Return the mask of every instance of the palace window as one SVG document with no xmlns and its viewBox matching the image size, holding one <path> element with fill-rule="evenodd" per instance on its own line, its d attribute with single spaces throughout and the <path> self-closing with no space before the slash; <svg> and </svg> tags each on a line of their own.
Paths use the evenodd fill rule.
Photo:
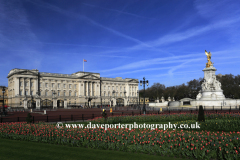
<svg viewBox="0 0 240 160">
<path fill-rule="evenodd" d="M 120 85 L 120 90 L 122 90 L 122 87 Z"/>
<path fill-rule="evenodd" d="M 116 90 L 118 90 L 118 86 L 117 85 Z"/>
<path fill-rule="evenodd" d="M 45 91 L 45 96 L 48 96 L 48 91 Z"/>
<path fill-rule="evenodd" d="M 28 82 L 27 83 L 26 81 L 25 86 L 28 86 Z"/>
<path fill-rule="evenodd" d="M 54 88 L 54 83 L 52 83 L 52 88 Z"/>
<path fill-rule="evenodd" d="M 69 96 L 71 96 L 71 91 L 69 91 Z"/>
<path fill-rule="evenodd" d="M 22 82 L 20 82 L 20 86 L 22 86 Z"/>
<path fill-rule="evenodd" d="M 75 90 L 77 87 L 76 83 L 74 86 Z"/>
<path fill-rule="evenodd" d="M 22 94 L 22 90 L 21 89 L 19 93 L 21 97 Z"/>
<path fill-rule="evenodd" d="M 25 91 L 25 95 L 28 95 L 28 91 Z"/>
<path fill-rule="evenodd" d="M 108 86 L 108 90 L 110 90 L 110 86 Z"/>
<path fill-rule="evenodd" d="M 30 85 L 30 87 L 33 87 L 33 82 L 31 82 Z"/>
<path fill-rule="evenodd" d="M 42 87 L 42 83 L 40 83 L 40 87 Z"/>
<path fill-rule="evenodd" d="M 46 83 L 45 85 L 46 89 L 48 87 L 48 83 Z"/>
<path fill-rule="evenodd" d="M 66 84 L 64 84 L 64 88 L 66 88 Z"/>
<path fill-rule="evenodd" d="M 122 97 L 122 91 L 120 94 L 120 97 Z"/>
<path fill-rule="evenodd" d="M 58 88 L 60 88 L 60 84 L 58 82 Z"/>
<path fill-rule="evenodd" d="M 64 90 L 64 96 L 66 96 L 66 92 Z"/>
<path fill-rule="evenodd" d="M 58 96 L 60 96 L 60 91 L 58 91 Z"/>
<path fill-rule="evenodd" d="M 114 86 L 113 85 L 112 90 L 114 90 Z"/>
<path fill-rule="evenodd" d="M 75 92 L 75 96 L 77 96 L 77 92 Z"/>
<path fill-rule="evenodd" d="M 70 83 L 69 86 L 70 89 L 72 87 Z"/>
<path fill-rule="evenodd" d="M 30 95 L 33 95 L 33 91 L 30 91 Z"/>
</svg>

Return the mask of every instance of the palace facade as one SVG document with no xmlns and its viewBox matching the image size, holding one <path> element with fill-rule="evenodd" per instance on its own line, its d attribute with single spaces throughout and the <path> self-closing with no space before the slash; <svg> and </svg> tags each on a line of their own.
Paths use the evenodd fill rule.
<svg viewBox="0 0 240 160">
<path fill-rule="evenodd" d="M 81 71 L 71 74 L 63 74 L 40 72 L 36 69 L 31 70 L 25 69 L 12 69 L 7 76 L 8 80 L 8 103 L 16 106 L 23 107 L 24 101 L 27 101 L 28 106 L 33 104 L 36 102 L 36 98 L 41 99 L 41 105 L 51 103 L 56 99 L 58 107 L 63 106 L 63 102 L 70 104 L 95 105 L 105 104 L 106 105 L 115 105 L 118 103 L 125 105 L 136 103 L 137 105 L 138 97 L 138 79 L 134 79 L 128 78 L 122 79 L 121 77 L 111 78 L 100 77 L 100 73 L 82 72 Z"/>
</svg>

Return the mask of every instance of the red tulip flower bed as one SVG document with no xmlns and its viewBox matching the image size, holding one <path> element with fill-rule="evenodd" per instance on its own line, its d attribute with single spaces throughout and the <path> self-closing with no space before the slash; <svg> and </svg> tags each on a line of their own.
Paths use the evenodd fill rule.
<svg viewBox="0 0 240 160">
<path fill-rule="evenodd" d="M 11 123 L 10 123 L 0 124 L 0 137 L 18 140 L 32 141 L 66 145 L 75 146 L 79 146 L 102 149 L 115 150 L 130 152 L 135 152 L 151 154 L 166 155 L 181 157 L 186 157 L 198 159 L 240 159 L 240 140 L 239 142 L 240 132 L 232 132 L 228 133 L 224 132 L 193 131 L 173 130 L 175 131 L 151 130 L 146 130 L 134 129 L 130 130 L 126 129 L 110 129 L 106 130 L 101 128 L 97 129 L 69 129 L 65 128 L 59 129 L 54 125 L 44 124 Z"/>
</svg>

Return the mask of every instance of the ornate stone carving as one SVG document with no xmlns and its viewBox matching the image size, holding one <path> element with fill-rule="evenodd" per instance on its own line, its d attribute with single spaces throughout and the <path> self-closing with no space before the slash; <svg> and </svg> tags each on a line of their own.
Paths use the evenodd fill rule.
<svg viewBox="0 0 240 160">
<path fill-rule="evenodd" d="M 201 86 L 202 87 L 202 91 L 208 91 L 206 90 L 217 91 L 221 91 L 221 83 L 217 80 L 215 75 L 211 75 L 213 76 L 206 80 L 204 77 L 204 81 Z"/>
</svg>

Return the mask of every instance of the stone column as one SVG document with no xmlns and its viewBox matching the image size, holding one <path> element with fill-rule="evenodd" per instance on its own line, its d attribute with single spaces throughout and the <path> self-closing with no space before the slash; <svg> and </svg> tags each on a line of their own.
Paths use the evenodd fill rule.
<svg viewBox="0 0 240 160">
<path fill-rule="evenodd" d="M 94 81 L 92 84 L 93 88 L 92 86 L 92 96 L 96 96 L 96 88 L 95 90 L 96 83 Z"/>
<path fill-rule="evenodd" d="M 20 78 L 18 76 L 15 80 L 14 86 L 15 94 L 14 96 L 19 95 L 19 91 L 20 87 L 19 82 L 20 84 Z"/>
<path fill-rule="evenodd" d="M 29 95 L 31 95 L 31 79 L 33 78 L 29 78 Z"/>
<path fill-rule="evenodd" d="M 124 106 L 127 106 L 127 98 L 124 98 Z"/>
<path fill-rule="evenodd" d="M 87 97 L 88 95 L 88 81 L 85 81 L 85 93 Z"/>
<path fill-rule="evenodd" d="M 36 99 L 36 109 L 40 109 L 40 100 L 42 99 L 38 98 L 34 98 Z"/>
<path fill-rule="evenodd" d="M 36 93 L 34 93 L 35 95 L 38 91 L 38 79 L 36 79 L 35 82 L 35 88 L 34 92 Z M 40 91 L 39 90 L 39 92 L 40 92 Z"/>
<path fill-rule="evenodd" d="M 117 99 L 113 98 L 113 107 L 117 106 L 116 105 L 116 100 Z"/>
<path fill-rule="evenodd" d="M 55 96 L 53 99 L 53 109 L 57 109 L 57 98 Z"/>
<path fill-rule="evenodd" d="M 23 78 L 23 94 L 25 97 L 25 78 Z"/>
<path fill-rule="evenodd" d="M 27 104 L 27 98 L 25 98 L 24 101 L 24 109 L 28 109 Z"/>
<path fill-rule="evenodd" d="M 89 91 L 88 96 L 91 96 L 92 93 L 91 88 L 91 82 L 88 82 L 88 87 Z"/>
<path fill-rule="evenodd" d="M 79 85 L 78 94 L 79 92 L 78 96 L 81 96 L 81 82 L 79 82 Z"/>
<path fill-rule="evenodd" d="M 96 96 L 100 97 L 100 83 L 96 82 L 95 88 L 95 92 Z M 96 87 L 99 86 L 98 88 Z"/>
<path fill-rule="evenodd" d="M 92 88 L 91 86 L 92 90 L 92 96 L 94 96 L 94 82 L 92 82 L 91 84 Z"/>
<path fill-rule="evenodd" d="M 86 96 L 86 83 L 87 82 L 83 81 L 83 96 Z"/>
<path fill-rule="evenodd" d="M 87 102 L 89 103 L 89 107 L 91 107 L 91 101 Z"/>
<path fill-rule="evenodd" d="M 67 99 L 64 99 L 64 108 L 67 109 Z"/>
</svg>

